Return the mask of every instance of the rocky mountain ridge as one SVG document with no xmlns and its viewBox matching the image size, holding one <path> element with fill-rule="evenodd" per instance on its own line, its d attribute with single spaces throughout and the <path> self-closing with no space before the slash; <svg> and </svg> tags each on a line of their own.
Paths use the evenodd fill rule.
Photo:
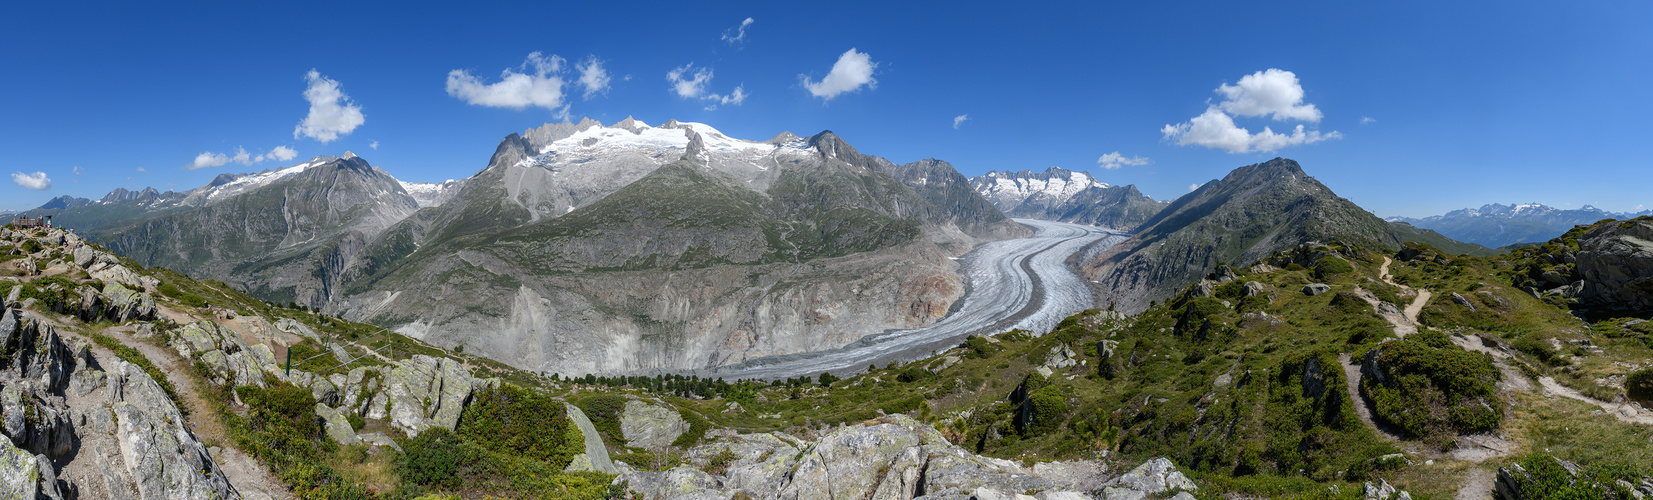
<svg viewBox="0 0 1653 500">
<path fill-rule="evenodd" d="M 832 348 L 887 329 L 917 327 L 942 317 L 964 288 L 949 257 L 964 254 L 975 242 L 1028 233 L 982 200 L 947 163 L 930 161 L 901 165 L 861 153 L 829 131 L 804 139 L 786 133 L 764 143 L 732 139 L 705 124 L 670 122 L 654 128 L 630 119 L 607 127 L 589 119 L 578 124 L 552 124 L 504 139 L 490 162 L 449 203 L 414 214 L 368 245 L 348 299 L 329 307 L 351 318 L 404 327 L 403 332 L 443 345 L 461 344 L 519 366 L 571 373 L 692 369 L 737 362 L 753 357 Z"/>
<path fill-rule="evenodd" d="M 1220 263 L 1244 265 L 1278 251 L 1312 241 L 1337 241 L 1370 248 L 1399 248 L 1401 242 L 1384 221 L 1336 194 L 1305 173 L 1294 160 L 1277 159 L 1236 169 L 1222 179 L 1208 182 L 1193 192 L 1178 199 L 1144 223 L 1128 241 L 1099 252 L 1083 251 L 1074 260 L 1084 278 L 1092 283 L 1098 306 L 1133 313 L 1145 309 L 1151 302 L 1162 301 L 1187 285 L 1195 282 Z"/>
</svg>

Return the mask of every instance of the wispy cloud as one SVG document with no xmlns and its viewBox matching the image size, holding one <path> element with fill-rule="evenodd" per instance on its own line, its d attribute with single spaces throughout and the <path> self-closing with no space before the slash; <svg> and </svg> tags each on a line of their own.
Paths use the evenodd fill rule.
<svg viewBox="0 0 1653 500">
<path fill-rule="evenodd" d="M 603 61 L 593 55 L 577 67 L 580 75 L 578 82 L 584 90 L 583 99 L 588 100 L 597 94 L 606 94 L 610 87 L 611 78 L 603 66 Z"/>
<path fill-rule="evenodd" d="M 1189 191 L 1192 192 L 1198 189 L 1202 184 L 1203 183 L 1192 183 L 1189 187 Z"/>
<path fill-rule="evenodd" d="M 737 27 L 725 30 L 722 36 L 722 40 L 732 45 L 738 43 L 743 42 L 746 36 L 746 29 L 755 22 L 753 18 L 749 17 L 743 20 Z"/>
<path fill-rule="evenodd" d="M 1288 133 L 1277 133 L 1268 127 L 1255 134 L 1235 123 L 1232 116 L 1253 117 L 1268 116 L 1278 121 L 1293 120 L 1317 123 L 1323 115 L 1315 105 L 1303 102 L 1304 92 L 1296 75 L 1289 71 L 1270 69 L 1242 77 L 1237 85 L 1222 84 L 1214 91 L 1224 96 L 1224 100 L 1208 107 L 1205 112 L 1183 123 L 1165 125 L 1161 130 L 1164 139 L 1180 145 L 1195 145 L 1225 150 L 1231 153 L 1266 152 L 1286 147 L 1340 138 L 1341 134 L 1335 131 L 1324 133 L 1306 130 L 1303 124 L 1298 124 Z"/>
<path fill-rule="evenodd" d="M 379 145 L 379 141 L 375 140 L 368 145 L 371 149 L 375 150 L 377 149 Z"/>
<path fill-rule="evenodd" d="M 204 152 L 197 155 L 191 163 L 183 167 L 186 171 L 221 166 L 233 162 L 248 166 L 270 160 L 289 161 L 297 156 L 296 150 L 286 146 L 277 146 L 268 152 L 256 156 L 252 155 L 242 147 L 237 147 L 234 154 L 229 154 L 213 152 Z"/>
<path fill-rule="evenodd" d="M 967 113 L 954 117 L 953 122 L 953 127 L 955 130 L 959 129 L 962 124 L 963 123 L 970 118 Z"/>
<path fill-rule="evenodd" d="M 74 175 L 79 176 L 83 175 L 83 168 L 77 165 L 72 167 L 72 171 Z"/>
<path fill-rule="evenodd" d="M 1098 158 L 1097 164 L 1105 169 L 1117 169 L 1123 166 L 1137 166 L 1149 164 L 1150 160 L 1144 157 L 1125 157 L 1117 151 L 1105 154 Z"/>
<path fill-rule="evenodd" d="M 325 77 L 313 68 L 305 76 L 308 86 L 303 95 L 310 105 L 308 114 L 294 130 L 294 138 L 309 137 L 325 143 L 335 140 L 341 135 L 347 134 L 366 122 L 361 107 L 351 101 L 349 97 L 342 92 L 340 82 Z"/>
<path fill-rule="evenodd" d="M 22 172 L 16 172 L 12 174 L 12 180 L 18 185 L 25 188 L 33 190 L 48 190 L 51 186 L 51 179 L 43 172 L 38 171 L 31 174 L 27 174 Z"/>
<path fill-rule="evenodd" d="M 1359 121 L 1359 123 L 1364 124 L 1375 123 L 1379 120 L 1366 116 L 1362 116 Z"/>
<path fill-rule="evenodd" d="M 879 63 L 870 61 L 870 55 L 851 48 L 840 56 L 833 66 L 828 75 L 818 82 L 814 81 L 807 75 L 799 75 L 800 82 L 812 95 L 828 101 L 844 93 L 857 91 L 864 86 L 875 90 L 877 81 L 872 77 Z"/>
<path fill-rule="evenodd" d="M 143 167 L 138 167 L 137 166 L 136 171 L 140 173 L 147 172 L 147 170 Z"/>
<path fill-rule="evenodd" d="M 750 95 L 744 91 L 743 85 L 739 85 L 727 95 L 709 92 L 707 88 L 714 75 L 713 71 L 709 68 L 695 68 L 692 62 L 686 65 L 675 68 L 667 74 L 667 79 L 671 84 L 669 90 L 680 98 L 705 100 L 711 102 L 703 109 L 710 110 L 715 110 L 721 105 L 733 104 L 739 106 Z"/>
</svg>

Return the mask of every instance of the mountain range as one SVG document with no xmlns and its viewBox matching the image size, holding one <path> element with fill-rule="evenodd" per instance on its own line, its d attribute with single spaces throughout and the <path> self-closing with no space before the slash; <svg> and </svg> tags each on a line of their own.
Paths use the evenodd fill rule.
<svg viewBox="0 0 1653 500">
<path fill-rule="evenodd" d="M 1588 205 L 1578 209 L 1560 209 L 1537 203 L 1521 204 L 1488 204 L 1478 208 L 1467 208 L 1451 211 L 1445 214 L 1421 218 L 1389 217 L 1390 221 L 1405 222 L 1419 228 L 1431 229 L 1454 239 L 1495 248 L 1516 244 L 1544 242 L 1580 225 L 1589 225 L 1604 219 L 1627 219 L 1653 214 L 1653 210 L 1638 212 L 1610 212 Z"/>
<path fill-rule="evenodd" d="M 1011 216 L 1093 225 L 1130 232 L 1166 207 L 1166 202 L 1156 201 L 1142 194 L 1134 185 L 1114 186 L 1102 182 L 1087 173 L 1051 167 L 1042 172 L 1026 170 L 1011 172 L 992 171 L 970 179 L 971 186 L 998 209 Z"/>
<path fill-rule="evenodd" d="M 538 372 L 603 373 L 698 369 L 764 356 L 834 348 L 884 330 L 922 326 L 944 316 L 967 289 L 953 259 L 981 242 L 1030 234 L 972 191 L 968 180 L 943 161 L 927 160 L 901 165 L 865 154 L 828 130 L 805 139 L 786 132 L 762 142 L 733 139 L 705 124 L 669 122 L 655 128 L 631 118 L 607 127 L 593 120 L 547 125 L 502 139 L 486 167 L 464 180 L 418 185 L 402 182 L 356 155 L 316 158 L 284 169 L 216 178 L 207 185 L 184 193 L 118 190 L 100 200 L 58 203 L 36 210 L 147 266 L 163 266 L 226 282 L 272 303 L 292 303 L 395 328 L 438 345 L 458 346 Z"/>
</svg>

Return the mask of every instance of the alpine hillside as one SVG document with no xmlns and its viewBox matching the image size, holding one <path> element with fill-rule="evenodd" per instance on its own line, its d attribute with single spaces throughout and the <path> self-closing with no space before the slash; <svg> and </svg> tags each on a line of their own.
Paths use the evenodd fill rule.
<svg viewBox="0 0 1653 500">
<path fill-rule="evenodd" d="M 1075 259 L 1083 277 L 1092 283 L 1098 307 L 1115 307 L 1128 313 L 1138 312 L 1195 282 L 1219 264 L 1245 265 L 1281 250 L 1312 242 L 1338 241 L 1367 248 L 1398 249 L 1403 240 L 1383 220 L 1338 195 L 1303 171 L 1295 160 L 1277 159 L 1236 169 L 1222 179 L 1208 182 L 1193 192 L 1178 199 L 1144 223 L 1132 238 L 1115 246 L 1076 254 Z"/>
</svg>

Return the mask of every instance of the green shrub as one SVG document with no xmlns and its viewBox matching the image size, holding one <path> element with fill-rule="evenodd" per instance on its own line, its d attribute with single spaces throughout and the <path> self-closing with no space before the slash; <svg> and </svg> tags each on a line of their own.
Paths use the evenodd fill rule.
<svg viewBox="0 0 1653 500">
<path fill-rule="evenodd" d="M 599 394 L 586 397 L 580 400 L 577 405 L 588 418 L 599 432 L 607 434 L 611 437 L 617 439 L 622 436 L 619 421 L 627 399 L 621 396 L 609 394 Z"/>
<path fill-rule="evenodd" d="M 432 427 L 404 444 L 404 452 L 396 464 L 402 480 L 423 486 L 456 489 L 460 484 L 459 467 L 474 460 L 467 448 L 462 446 L 459 437 L 444 428 Z"/>
<path fill-rule="evenodd" d="M 842 379 L 828 372 L 824 372 L 819 375 L 818 382 L 822 387 L 830 387 L 834 383 Z"/>
<path fill-rule="evenodd" d="M 706 431 L 710 428 L 710 424 L 699 413 L 692 411 L 680 411 L 679 413 L 689 425 L 689 429 L 679 436 L 671 445 L 683 448 L 687 448 L 692 446 L 699 442 L 704 436 Z"/>
<path fill-rule="evenodd" d="M 27 239 L 19 246 L 23 251 L 31 254 L 40 251 L 42 247 L 38 241 L 33 239 Z"/>
<path fill-rule="evenodd" d="M 1048 385 L 1032 392 L 1029 396 L 1032 408 L 1032 416 L 1033 424 L 1036 429 L 1052 429 L 1061 422 L 1063 415 L 1067 409 L 1066 399 L 1060 389 L 1052 385 Z"/>
<path fill-rule="evenodd" d="M 1427 330 L 1399 340 L 1378 345 L 1377 365 L 1384 368 L 1389 383 L 1380 383 L 1376 377 L 1363 377 L 1362 388 L 1374 404 L 1374 414 L 1414 436 L 1449 435 L 1455 432 L 1478 432 L 1496 428 L 1502 421 L 1501 403 L 1498 398 L 1495 385 L 1501 374 L 1486 355 L 1467 351 L 1455 345 L 1441 332 Z"/>
<path fill-rule="evenodd" d="M 1340 274 L 1348 273 L 1354 270 L 1351 264 L 1341 258 L 1334 256 L 1326 256 L 1318 260 L 1314 265 L 1314 274 L 1318 279 L 1325 280 L 1333 276 Z"/>
<path fill-rule="evenodd" d="M 1630 398 L 1635 399 L 1644 403 L 1653 403 L 1653 367 L 1649 367 L 1632 373 L 1627 376 L 1625 381 L 1626 393 Z"/>
<path fill-rule="evenodd" d="M 921 381 L 930 378 L 932 374 L 927 370 L 923 368 L 915 366 L 911 366 L 902 370 L 897 376 L 897 380 L 903 383 L 911 383 Z"/>
<path fill-rule="evenodd" d="M 471 403 L 465 407 L 457 427 L 457 433 L 470 441 L 496 451 L 509 453 L 547 462 L 555 467 L 566 467 L 574 456 L 584 451 L 583 439 L 574 427 L 562 403 L 532 391 L 508 384 L 501 384 L 475 392 Z"/>
<path fill-rule="evenodd" d="M 1511 346 L 1521 352 L 1531 355 L 1546 364 L 1553 366 L 1563 366 L 1569 364 L 1550 343 L 1529 334 L 1511 342 Z"/>
</svg>

